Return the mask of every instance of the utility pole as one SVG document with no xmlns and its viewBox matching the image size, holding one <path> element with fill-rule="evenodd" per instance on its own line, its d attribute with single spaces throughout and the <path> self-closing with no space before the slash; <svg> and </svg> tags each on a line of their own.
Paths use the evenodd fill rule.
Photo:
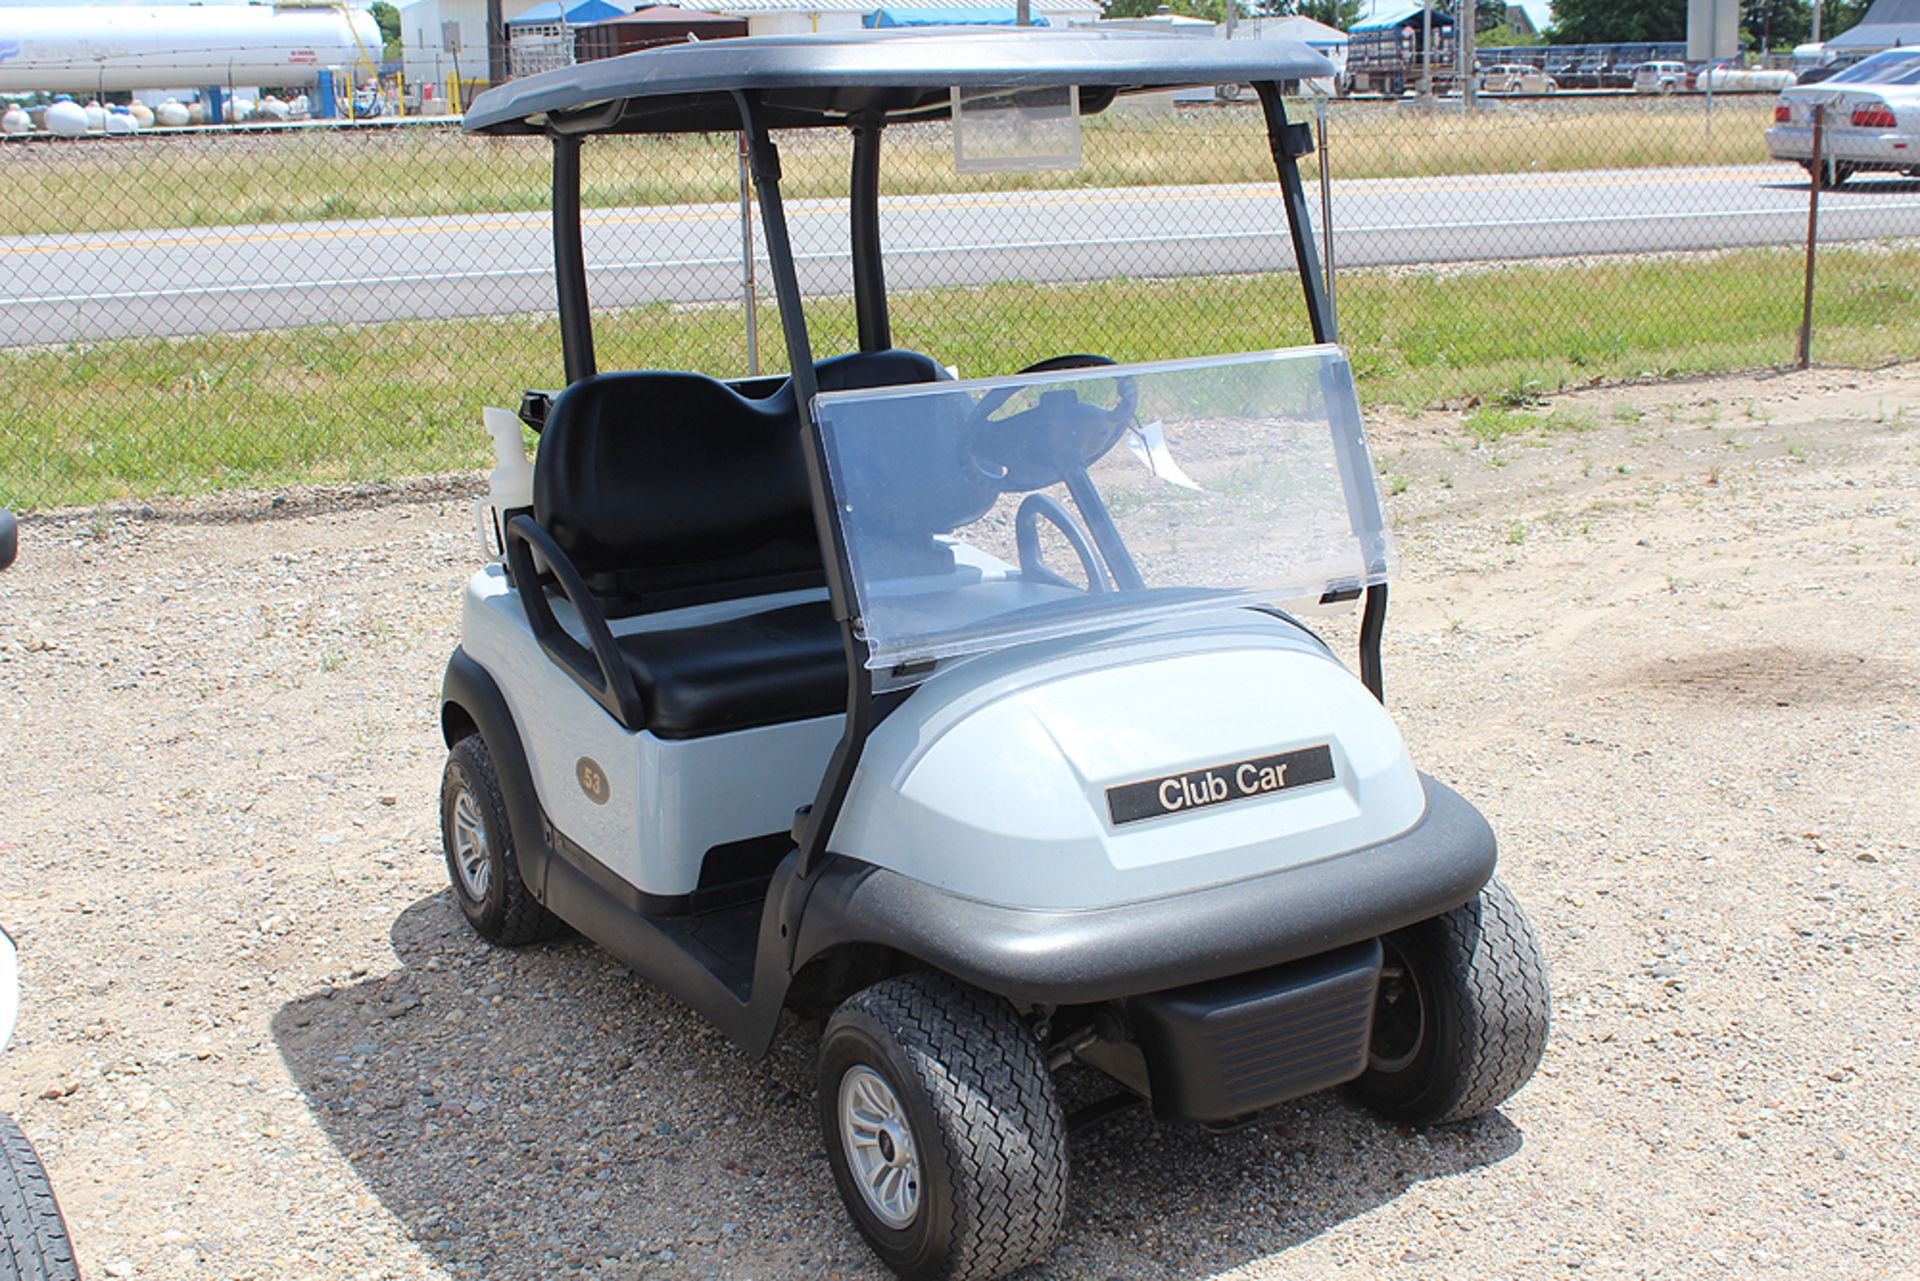
<svg viewBox="0 0 1920 1281">
<path fill-rule="evenodd" d="M 1822 0 L 1814 0 L 1812 16 L 1811 43 L 1820 44 L 1821 37 Z"/>
<path fill-rule="evenodd" d="M 1477 78 L 1475 74 L 1475 0 L 1461 0 L 1456 31 L 1460 65 L 1460 82 L 1464 109 L 1469 112 L 1475 109 L 1477 96 Z"/>
<path fill-rule="evenodd" d="M 1433 92 L 1432 69 L 1432 0 L 1424 0 L 1422 24 L 1422 96 L 1431 99 Z"/>
<path fill-rule="evenodd" d="M 488 72 L 490 86 L 499 86 L 508 80 L 507 51 L 504 36 L 504 20 L 501 0 L 487 0 L 486 9 Z"/>
<path fill-rule="evenodd" d="M 1016 25 L 1020 27 L 1027 27 L 1032 26 L 1030 0 L 1016 0 Z"/>
</svg>

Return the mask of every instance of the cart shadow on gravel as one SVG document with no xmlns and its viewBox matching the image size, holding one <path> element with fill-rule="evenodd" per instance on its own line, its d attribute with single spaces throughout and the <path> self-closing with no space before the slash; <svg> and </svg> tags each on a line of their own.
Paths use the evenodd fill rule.
<svg viewBox="0 0 1920 1281">
<path fill-rule="evenodd" d="M 819 1148 L 811 1095 L 817 1028 L 790 1021 L 766 1061 L 750 1062 L 704 1022 L 588 944 L 576 940 L 509 952 L 478 941 L 444 891 L 406 908 L 389 933 L 400 968 L 331 986 L 283 1005 L 271 1023 L 277 1048 L 329 1140 L 420 1251 L 452 1275 L 515 1281 L 554 1276 L 881 1276 L 844 1215 Z M 1276 1254 L 1394 1199 L 1414 1184 L 1494 1164 L 1520 1150 L 1521 1134 L 1501 1116 L 1431 1135 L 1393 1129 L 1335 1095 L 1300 1101 L 1260 1125 L 1222 1136 L 1156 1123 L 1138 1109 L 1074 1136 L 1070 1232 L 1056 1260 L 1033 1276 L 1196 1275 Z M 1104 1091 L 1096 1074 L 1071 1070 L 1063 1084 L 1069 1108 Z"/>
</svg>

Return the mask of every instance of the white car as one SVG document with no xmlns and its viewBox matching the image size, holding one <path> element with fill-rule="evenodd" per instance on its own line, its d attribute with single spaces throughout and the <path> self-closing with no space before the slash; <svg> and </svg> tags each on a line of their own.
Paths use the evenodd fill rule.
<svg viewBox="0 0 1920 1281">
<path fill-rule="evenodd" d="M 1889 49 L 1815 84 L 1788 88 L 1781 93 L 1772 124 L 1764 136 L 1773 159 L 1796 162 L 1812 171 L 1814 112 L 1819 105 L 1826 108 L 1821 147 L 1821 186 L 1836 187 L 1861 170 L 1896 171 L 1920 178 L 1920 49 Z"/>
<path fill-rule="evenodd" d="M 1557 92 L 1558 84 L 1539 68 L 1523 64 L 1499 64 L 1485 68 L 1481 74 L 1481 91 L 1490 94 L 1551 94 Z"/>
<path fill-rule="evenodd" d="M 1652 61 L 1641 64 L 1635 68 L 1633 75 L 1633 90 L 1638 93 L 1650 93 L 1671 94 L 1689 87 L 1687 69 L 1685 63 L 1669 61 Z"/>
</svg>

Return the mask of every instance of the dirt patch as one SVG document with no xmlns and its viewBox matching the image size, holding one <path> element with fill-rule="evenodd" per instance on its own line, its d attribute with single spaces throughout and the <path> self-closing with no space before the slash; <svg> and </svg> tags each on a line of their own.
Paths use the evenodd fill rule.
<svg viewBox="0 0 1920 1281">
<path fill-rule="evenodd" d="M 1726 651 L 1712 651 L 1690 656 L 1669 656 L 1643 666 L 1631 679 L 1633 683 L 1680 697 L 1704 702 L 1776 707 L 1879 699 L 1914 693 L 1911 683 L 1897 664 L 1863 655 L 1766 646 Z"/>
</svg>

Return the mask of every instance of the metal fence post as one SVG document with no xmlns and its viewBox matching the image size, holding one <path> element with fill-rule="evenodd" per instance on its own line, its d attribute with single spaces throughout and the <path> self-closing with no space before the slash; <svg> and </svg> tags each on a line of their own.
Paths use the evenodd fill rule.
<svg viewBox="0 0 1920 1281">
<path fill-rule="evenodd" d="M 742 253 L 742 284 L 747 352 L 747 373 L 751 378 L 760 374 L 757 314 L 757 287 L 753 243 L 751 186 L 748 145 L 746 133 L 737 133 L 738 147 L 738 192 Z"/>
<path fill-rule="evenodd" d="M 1825 104 L 1815 104 L 1814 112 L 1810 186 L 1804 277 L 1803 312 L 1798 344 L 1797 367 L 1804 370 L 1810 366 L 1812 319 L 1814 296 L 1817 228 L 1820 191 L 1824 180 L 1822 151 Z"/>
</svg>

